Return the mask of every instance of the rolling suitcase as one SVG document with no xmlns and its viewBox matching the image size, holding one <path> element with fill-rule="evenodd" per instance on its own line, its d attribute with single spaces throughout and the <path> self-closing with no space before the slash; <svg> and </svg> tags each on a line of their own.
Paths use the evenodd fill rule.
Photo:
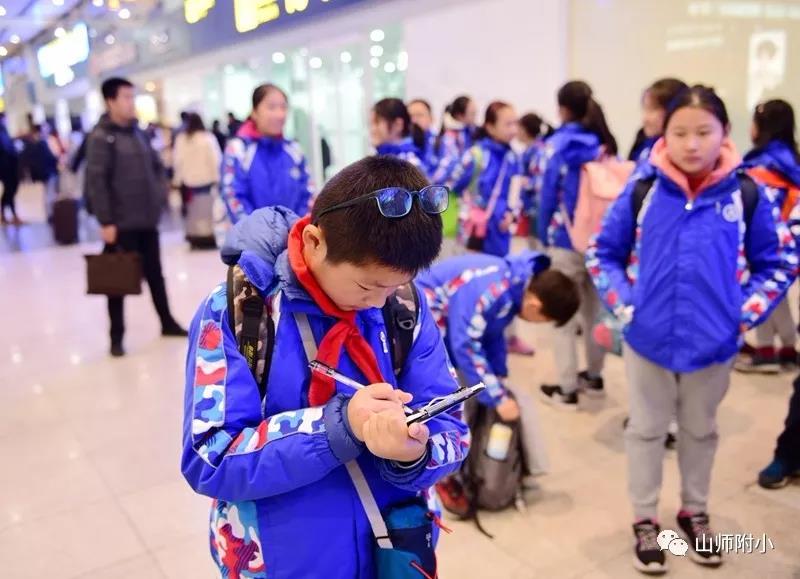
<svg viewBox="0 0 800 579">
<path fill-rule="evenodd" d="M 213 224 L 213 213 L 214 197 L 210 186 L 200 188 L 186 188 L 188 193 L 186 223 L 185 221 L 186 238 L 192 249 L 216 249 L 216 243 Z"/>
<path fill-rule="evenodd" d="M 56 201 L 53 205 L 53 212 L 52 221 L 53 235 L 56 242 L 63 245 L 74 244 L 78 242 L 78 229 L 79 201 L 75 199 L 64 198 Z"/>
</svg>

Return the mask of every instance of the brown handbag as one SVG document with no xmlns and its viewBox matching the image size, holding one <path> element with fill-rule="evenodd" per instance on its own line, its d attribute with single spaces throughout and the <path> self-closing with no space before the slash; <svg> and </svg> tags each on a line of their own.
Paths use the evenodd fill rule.
<svg viewBox="0 0 800 579">
<path fill-rule="evenodd" d="M 141 281 L 143 276 L 142 269 L 141 257 L 138 253 L 130 252 L 114 251 L 97 255 L 85 255 L 87 266 L 87 294 L 92 295 L 122 296 L 129 295 L 138 295 L 142 293 Z"/>
</svg>

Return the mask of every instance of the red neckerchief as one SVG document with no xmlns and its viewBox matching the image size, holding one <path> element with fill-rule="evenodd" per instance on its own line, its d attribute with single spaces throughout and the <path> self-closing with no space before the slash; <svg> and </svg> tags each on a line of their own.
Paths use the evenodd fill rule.
<svg viewBox="0 0 800 579">
<path fill-rule="evenodd" d="M 324 314 L 335 318 L 339 321 L 327 332 L 318 348 L 318 360 L 334 368 L 338 366 L 340 355 L 344 347 L 348 355 L 371 383 L 384 382 L 373 350 L 359 331 L 355 323 L 356 311 L 342 311 L 324 292 L 308 268 L 303 255 L 303 247 L 302 234 L 305 228 L 311 222 L 310 215 L 298 220 L 291 229 L 288 240 L 288 253 L 290 265 L 300 283 Z M 319 406 L 325 404 L 335 393 L 334 379 L 312 372 L 309 394 L 309 402 L 311 406 Z"/>
</svg>

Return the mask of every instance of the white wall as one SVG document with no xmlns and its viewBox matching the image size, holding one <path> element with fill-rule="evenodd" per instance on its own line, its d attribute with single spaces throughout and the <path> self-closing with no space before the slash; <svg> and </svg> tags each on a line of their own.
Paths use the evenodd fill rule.
<svg viewBox="0 0 800 579">
<path fill-rule="evenodd" d="M 408 12 L 404 20 L 404 44 L 409 54 L 409 64 L 406 80 L 406 93 L 409 98 L 421 97 L 429 100 L 438 114 L 458 94 L 465 93 L 476 99 L 480 109 L 479 122 L 483 115 L 483 107 L 494 99 L 505 100 L 516 106 L 520 114 L 531 111 L 539 112 L 552 122 L 556 120 L 555 93 L 567 76 L 567 17 L 568 3 L 560 0 L 476 0 L 432 9 L 433 2 L 426 3 L 426 9 Z"/>
</svg>

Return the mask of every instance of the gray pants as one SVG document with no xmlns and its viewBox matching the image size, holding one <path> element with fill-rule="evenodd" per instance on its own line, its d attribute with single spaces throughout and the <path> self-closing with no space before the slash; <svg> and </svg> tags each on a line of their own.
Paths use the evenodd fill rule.
<svg viewBox="0 0 800 579">
<path fill-rule="evenodd" d="M 681 482 L 682 509 L 692 512 L 706 512 L 712 467 L 718 443 L 716 416 L 717 410 L 729 387 L 732 360 L 691 373 L 677 374 L 642 357 L 626 344 L 623 355 L 629 389 L 630 418 L 625 432 L 626 452 L 628 460 L 629 490 L 636 519 L 657 518 L 658 501 L 662 482 L 662 464 L 666 450 L 664 440 L 671 420 L 676 416 L 678 424 L 677 451 Z"/>
<path fill-rule="evenodd" d="M 755 331 L 756 333 L 757 347 L 775 347 L 775 335 L 779 336 L 782 347 L 790 348 L 795 348 L 796 334 L 795 325 L 788 300 L 785 296 L 776 307 L 766 321 L 757 327 Z"/>
<path fill-rule="evenodd" d="M 552 248 L 547 252 L 552 261 L 551 267 L 567 275 L 578 285 L 581 301 L 580 309 L 564 327 L 555 329 L 553 343 L 559 383 L 564 393 L 574 392 L 578 386 L 577 376 L 578 372 L 577 331 L 581 327 L 589 374 L 599 376 L 603 369 L 605 350 L 594 341 L 592 333 L 601 305 L 599 297 L 585 266 L 584 257 L 576 252 L 559 248 Z"/>
</svg>

